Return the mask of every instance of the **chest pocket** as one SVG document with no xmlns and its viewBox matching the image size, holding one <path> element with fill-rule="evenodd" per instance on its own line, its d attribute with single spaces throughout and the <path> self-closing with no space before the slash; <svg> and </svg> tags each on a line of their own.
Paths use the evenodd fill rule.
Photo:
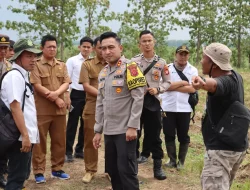
<svg viewBox="0 0 250 190">
<path fill-rule="evenodd" d="M 41 83 L 42 81 L 42 86 L 45 86 L 50 84 L 50 74 L 48 73 L 42 73 L 41 75 L 40 73 Z"/>
<path fill-rule="evenodd" d="M 56 76 L 59 82 L 62 83 L 63 83 L 64 77 L 64 71 L 62 66 L 60 65 L 61 66 L 56 66 L 55 70 Z"/>
<path fill-rule="evenodd" d="M 159 67 L 153 67 L 152 72 L 152 79 L 153 81 L 157 81 L 158 82 L 160 80 L 161 76 L 161 70 L 163 70 Z"/>
<path fill-rule="evenodd" d="M 124 86 L 124 81 L 123 79 L 119 79 L 119 80 L 114 79 L 113 81 L 112 79 L 112 92 L 114 96 L 115 96 L 119 95 L 117 96 L 124 94 L 125 89 L 126 90 Z"/>
</svg>

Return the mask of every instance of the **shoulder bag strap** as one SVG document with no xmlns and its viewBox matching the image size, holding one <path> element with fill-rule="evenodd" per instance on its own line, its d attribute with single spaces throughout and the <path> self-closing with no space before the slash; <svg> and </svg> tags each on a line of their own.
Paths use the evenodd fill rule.
<svg viewBox="0 0 250 190">
<path fill-rule="evenodd" d="M 178 70 L 175 66 L 173 62 L 173 65 L 176 71 L 182 80 L 184 80 L 188 82 L 189 82 L 188 78 L 184 75 L 182 71 Z"/>
<path fill-rule="evenodd" d="M 19 72 L 22 76 L 25 82 L 25 89 L 23 94 L 22 109 L 23 113 L 24 111 L 25 98 L 27 90 L 26 88 L 27 82 L 26 82 L 24 77 L 22 73 L 17 69 L 16 68 L 12 68 L 12 69 L 4 73 L 1 78 L 0 83 L 0 90 L 1 90 L 3 78 L 5 77 L 7 73 L 12 71 L 15 70 Z"/>
</svg>

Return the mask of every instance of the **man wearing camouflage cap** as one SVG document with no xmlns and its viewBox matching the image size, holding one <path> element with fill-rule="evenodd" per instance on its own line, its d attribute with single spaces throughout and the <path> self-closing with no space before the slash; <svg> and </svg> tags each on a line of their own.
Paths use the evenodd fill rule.
<svg viewBox="0 0 250 190">
<path fill-rule="evenodd" d="M 12 113 L 13 118 L 17 127 L 21 134 L 19 139 L 7 150 L 8 168 L 8 176 L 6 185 L 5 190 L 19 190 L 23 188 L 24 181 L 26 180 L 29 175 L 30 169 L 31 153 L 32 145 L 38 143 L 39 143 L 39 135 L 38 131 L 36 115 L 36 111 L 32 87 L 29 81 L 29 71 L 33 70 L 35 65 L 37 55 L 42 51 L 36 49 L 32 41 L 27 39 L 20 39 L 14 46 L 15 53 L 12 58 L 13 63 L 12 70 L 6 74 L 2 80 L 1 91 L 1 99 L 9 109 Z"/>
<path fill-rule="evenodd" d="M 192 85 L 197 90 L 202 89 L 208 92 L 207 97 L 206 111 L 202 120 L 202 133 L 206 150 L 204 162 L 204 166 L 201 177 L 202 188 L 205 190 L 215 189 L 228 190 L 231 186 L 236 173 L 246 154 L 246 150 L 248 146 L 247 132 L 239 131 L 235 137 L 240 136 L 246 136 L 240 140 L 236 147 L 232 141 L 224 140 L 220 134 L 226 134 L 221 130 L 217 131 L 217 127 L 227 109 L 228 110 L 229 106 L 238 101 L 244 104 L 244 98 L 240 95 L 244 94 L 242 77 L 238 73 L 234 71 L 230 64 L 230 60 L 232 53 L 228 47 L 219 43 L 213 43 L 203 49 L 203 57 L 201 62 L 203 74 L 207 74 L 211 78 L 205 78 L 197 76 L 192 78 Z M 231 125 L 233 122 L 233 118 L 229 118 Z M 228 126 L 225 126 L 225 130 L 227 130 Z"/>
</svg>

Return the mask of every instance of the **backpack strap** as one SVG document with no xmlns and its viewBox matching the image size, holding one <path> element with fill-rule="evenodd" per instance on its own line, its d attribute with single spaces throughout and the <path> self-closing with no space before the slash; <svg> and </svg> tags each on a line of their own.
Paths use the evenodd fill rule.
<svg viewBox="0 0 250 190">
<path fill-rule="evenodd" d="M 25 98 L 27 90 L 26 86 L 28 86 L 31 90 L 32 91 L 33 91 L 32 88 L 31 84 L 30 84 L 26 82 L 24 77 L 22 73 L 17 69 L 16 68 L 12 68 L 12 69 L 8 71 L 3 74 L 0 80 L 0 89 L 1 91 L 2 83 L 2 82 L 4 78 L 7 74 L 8 73 L 14 70 L 18 71 L 22 76 L 25 82 L 25 89 L 23 95 L 22 108 L 23 113 L 24 111 Z M 30 87 L 31 85 L 31 89 Z"/>
</svg>

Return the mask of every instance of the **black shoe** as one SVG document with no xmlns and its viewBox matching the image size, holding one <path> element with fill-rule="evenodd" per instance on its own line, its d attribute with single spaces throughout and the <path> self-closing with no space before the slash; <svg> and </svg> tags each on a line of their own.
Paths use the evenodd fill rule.
<svg viewBox="0 0 250 190">
<path fill-rule="evenodd" d="M 169 162 L 165 164 L 166 167 L 171 168 L 176 168 L 177 166 L 178 165 L 174 162 L 173 162 L 170 160 Z"/>
<path fill-rule="evenodd" d="M 84 153 L 75 153 L 74 156 L 76 158 L 84 159 Z"/>
<path fill-rule="evenodd" d="M 137 160 L 138 164 L 140 164 L 144 163 L 148 161 L 148 158 L 143 156 L 140 156 Z"/>
<path fill-rule="evenodd" d="M 72 155 L 66 155 L 65 158 L 65 162 L 73 162 L 74 160 L 74 159 Z"/>
<path fill-rule="evenodd" d="M 7 183 L 7 182 L 2 174 L 0 177 L 0 187 L 5 188 L 5 187 Z"/>
<path fill-rule="evenodd" d="M 165 180 L 167 178 L 165 174 L 162 169 L 162 160 L 160 159 L 154 159 L 153 165 L 154 177 L 155 178 L 159 180 Z"/>
</svg>

